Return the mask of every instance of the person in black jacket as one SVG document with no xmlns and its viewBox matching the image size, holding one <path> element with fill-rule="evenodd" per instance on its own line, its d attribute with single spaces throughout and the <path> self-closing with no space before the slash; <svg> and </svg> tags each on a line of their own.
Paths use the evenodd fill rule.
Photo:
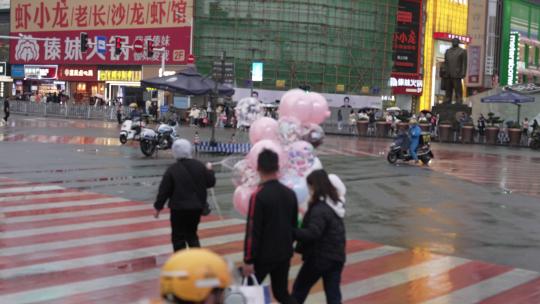
<svg viewBox="0 0 540 304">
<path fill-rule="evenodd" d="M 315 170 L 307 178 L 307 182 L 310 189 L 311 197 L 309 206 L 300 229 L 296 229 L 294 234 L 298 242 L 296 250 L 301 253 L 304 262 L 293 286 L 293 295 L 299 303 L 304 303 L 313 285 L 322 277 L 326 298 L 328 304 L 340 304 L 342 299 L 340 288 L 341 275 L 346 257 L 345 249 L 346 243 L 343 218 L 345 214 L 344 205 L 339 196 L 338 192 L 329 179 L 328 174 L 323 170 Z"/>
<path fill-rule="evenodd" d="M 172 146 L 172 153 L 178 161 L 167 169 L 160 184 L 157 198 L 154 204 L 155 212 L 155 217 L 158 218 L 160 213 L 168 199 L 168 205 L 170 209 L 170 219 L 172 231 L 172 242 L 174 251 L 178 251 L 187 247 L 200 247 L 197 231 L 203 209 L 207 201 L 207 188 L 213 187 L 216 182 L 215 175 L 209 162 L 206 166 L 199 161 L 191 159 L 192 149 L 190 142 L 184 139 L 177 139 Z"/>
<path fill-rule="evenodd" d="M 277 176 L 279 168 L 278 154 L 270 150 L 263 150 L 258 157 L 258 171 L 261 178 L 261 184 L 251 198 L 249 206 L 244 249 L 244 263 L 243 270 L 244 276 L 248 277 L 254 272 L 258 282 L 263 282 L 266 276 L 270 275 L 273 295 L 279 303 L 296 303 L 295 299 L 288 292 L 288 274 L 290 266 L 290 260 L 293 255 L 293 230 L 297 227 L 298 205 L 295 193 L 284 185 L 279 182 Z"/>
<path fill-rule="evenodd" d="M 4 118 L 3 118 L 7 126 L 9 115 L 10 117 L 10 104 L 8 100 L 9 99 L 4 99 Z"/>
</svg>

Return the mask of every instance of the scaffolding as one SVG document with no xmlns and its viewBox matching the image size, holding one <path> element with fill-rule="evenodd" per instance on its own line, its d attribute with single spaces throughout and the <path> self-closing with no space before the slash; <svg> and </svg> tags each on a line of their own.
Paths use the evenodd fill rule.
<svg viewBox="0 0 540 304">
<path fill-rule="evenodd" d="M 195 5 L 195 53 L 199 70 L 204 73 L 210 73 L 212 63 L 221 51 L 225 51 L 235 63 L 235 82 L 238 87 L 250 87 L 251 61 L 264 61 L 264 81 L 254 83 L 255 88 L 282 90 L 302 86 L 309 86 L 312 90 L 332 93 L 336 92 L 380 94 L 388 91 L 388 81 L 392 67 L 392 38 L 396 24 L 397 0 L 286 0 L 276 1 L 254 0 L 196 0 Z"/>
</svg>

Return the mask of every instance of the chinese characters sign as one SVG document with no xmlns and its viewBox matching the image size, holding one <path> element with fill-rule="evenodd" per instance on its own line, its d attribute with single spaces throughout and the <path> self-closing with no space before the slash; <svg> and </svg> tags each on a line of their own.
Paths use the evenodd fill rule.
<svg viewBox="0 0 540 304">
<path fill-rule="evenodd" d="M 82 31 L 92 30 L 115 29 L 160 28 L 167 28 L 188 26 L 192 16 L 193 0 L 94 0 L 90 1 L 82 0 L 11 0 L 11 32 L 26 32 L 71 31 L 75 30 Z"/>
<path fill-rule="evenodd" d="M 142 77 L 142 72 L 140 71 L 128 70 L 99 70 L 98 73 L 98 80 L 101 81 L 123 81 L 136 82 L 141 81 Z"/>
<path fill-rule="evenodd" d="M 73 81 L 97 81 L 97 67 L 93 66 L 62 66 L 58 75 L 58 79 L 62 80 Z"/>
<path fill-rule="evenodd" d="M 419 67 L 421 24 L 422 0 L 400 0 L 397 16 L 397 24 L 396 31 L 393 38 L 393 52 L 394 65 L 393 72 L 403 74 L 410 74 L 417 75 L 419 72 Z"/>
<path fill-rule="evenodd" d="M 90 44 L 89 49 L 83 53 L 80 47 L 80 32 L 76 31 L 50 32 L 38 32 L 24 35 L 29 39 L 10 40 L 10 62 L 21 64 L 37 64 L 42 63 L 65 64 L 90 64 L 94 65 L 105 64 L 132 64 L 136 65 L 147 64 L 160 64 L 162 53 L 155 52 L 152 58 L 148 58 L 146 52 L 136 53 L 132 48 L 122 48 L 122 53 L 116 57 L 114 50 L 115 37 L 121 37 L 124 46 L 130 46 L 134 44 L 152 40 L 155 48 L 165 47 L 164 55 L 168 64 L 183 64 L 187 62 L 186 57 L 189 52 L 190 34 L 190 27 L 168 28 L 157 31 L 151 29 L 87 31 Z M 99 47 L 104 45 L 98 41 L 103 41 L 105 36 L 105 53 L 101 52 Z M 46 38 L 51 40 L 39 41 L 29 38 Z M 16 36 L 19 33 L 11 33 Z"/>
<path fill-rule="evenodd" d="M 389 82 L 389 86 L 393 89 L 393 93 L 395 94 L 418 95 L 422 93 L 423 89 L 423 81 L 419 75 L 418 79 L 401 78 L 395 77 L 391 77 Z"/>
<path fill-rule="evenodd" d="M 57 71 L 58 67 L 55 65 L 25 65 L 24 68 L 24 72 L 25 78 L 32 79 L 56 79 L 57 77 Z"/>
<path fill-rule="evenodd" d="M 160 64 L 162 53 L 155 52 L 153 58 L 147 58 L 145 52 L 134 52 L 132 45 L 144 45 L 146 41 L 152 40 L 154 48 L 165 48 L 165 59 L 168 64 L 186 64 L 190 48 L 190 30 L 193 6 L 193 0 L 95 0 L 91 1 L 81 0 L 11 0 L 11 36 L 17 36 L 21 34 L 28 39 L 10 40 L 10 59 L 12 63 L 27 64 L 51 63 L 58 64 L 138 64 Z M 89 42 L 89 50 L 83 53 L 80 50 L 80 32 L 88 32 Z M 122 37 L 124 48 L 119 56 L 114 55 L 114 41 L 117 36 Z M 29 38 L 46 38 L 51 40 L 35 40 Z"/>
</svg>

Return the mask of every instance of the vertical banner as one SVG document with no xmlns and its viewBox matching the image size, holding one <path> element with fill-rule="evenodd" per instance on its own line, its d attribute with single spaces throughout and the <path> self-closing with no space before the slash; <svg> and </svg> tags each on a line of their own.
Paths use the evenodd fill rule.
<svg viewBox="0 0 540 304">
<path fill-rule="evenodd" d="M 487 0 L 477 0 L 473 1 L 469 1 L 468 10 L 468 35 L 472 38 L 467 48 L 468 54 L 468 64 L 466 82 L 467 87 L 482 87 L 484 80 L 485 49 L 486 37 L 486 26 L 487 4 Z"/>
<path fill-rule="evenodd" d="M 519 50 L 519 40 L 520 34 L 517 32 L 511 32 L 510 35 L 508 50 L 509 51 L 508 60 L 508 68 L 507 73 L 508 81 L 508 85 L 513 85 L 518 83 L 518 72 Z"/>
<path fill-rule="evenodd" d="M 394 64 L 392 72 L 392 79 L 397 79 L 396 85 L 393 88 L 393 94 L 401 94 L 420 95 L 422 92 L 422 86 L 411 86 L 406 83 L 417 83 L 420 78 L 420 52 L 422 32 L 421 30 L 422 18 L 422 0 L 399 0 L 397 16 L 397 24 L 393 39 L 393 58 Z"/>
</svg>

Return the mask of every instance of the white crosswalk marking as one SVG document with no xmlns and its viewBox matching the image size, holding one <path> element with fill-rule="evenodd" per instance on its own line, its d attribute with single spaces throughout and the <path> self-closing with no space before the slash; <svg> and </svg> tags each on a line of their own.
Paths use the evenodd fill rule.
<svg viewBox="0 0 540 304">
<path fill-rule="evenodd" d="M 170 229 L 166 213 L 159 221 L 152 217 L 152 206 L 148 203 L 132 202 L 128 199 L 97 195 L 89 192 L 78 192 L 52 185 L 42 185 L 28 186 L 9 179 L 10 187 L 2 188 L 10 194 L 0 197 L 0 215 L 4 216 L 0 222 L 0 279 L 2 283 L 1 303 L 32 303 L 44 301 L 78 303 L 81 296 L 95 302 L 106 303 L 101 297 L 101 291 L 114 292 L 117 287 L 119 296 L 128 296 L 121 291 L 128 286 L 157 285 L 159 268 L 172 250 L 170 242 Z M 369 269 L 383 262 L 394 266 L 387 271 L 377 271 L 371 276 L 364 275 L 361 280 L 345 276 L 342 282 L 343 300 L 354 302 L 357 298 L 376 293 L 382 293 L 395 287 L 420 279 L 424 280 L 444 274 L 471 261 L 463 258 L 439 256 L 420 262 L 402 263 L 410 253 L 407 249 L 358 241 L 350 241 L 354 246 L 348 249 L 346 267 L 350 275 L 357 269 Z M 495 273 L 482 279 L 456 290 L 435 284 L 421 287 L 437 291 L 446 290 L 425 304 L 463 304 L 474 303 L 527 283 L 539 277 L 539 273 L 516 269 L 500 274 Z M 243 259 L 242 243 L 244 219 L 219 219 L 207 218 L 199 226 L 202 246 L 212 248 L 225 255 L 226 259 L 238 263 Z M 315 290 L 309 297 L 306 303 L 325 303 L 324 292 Z M 289 275 L 290 283 L 294 280 L 303 264 L 291 265 Z M 62 190 L 58 193 L 37 193 L 37 191 Z M 88 210 L 75 210 L 80 206 L 89 206 Z M 123 303 L 132 303 L 139 299 L 126 299 Z M 403 300 L 409 299 L 409 295 L 403 295 Z M 452 278 L 445 284 L 452 284 Z M 151 298 L 157 294 L 147 294 Z"/>
<path fill-rule="evenodd" d="M 59 190 L 63 189 L 62 187 L 53 185 L 47 185 L 43 186 L 34 186 L 22 187 L 4 188 L 0 188 L 0 194 L 4 194 L 22 192 L 35 192 L 42 191 Z"/>
<path fill-rule="evenodd" d="M 425 302 L 422 304 L 473 304 L 512 288 L 528 282 L 539 277 L 539 274 L 535 272 L 518 269 L 513 269 L 513 270 L 483 281 L 476 284 L 437 298 Z"/>
</svg>

